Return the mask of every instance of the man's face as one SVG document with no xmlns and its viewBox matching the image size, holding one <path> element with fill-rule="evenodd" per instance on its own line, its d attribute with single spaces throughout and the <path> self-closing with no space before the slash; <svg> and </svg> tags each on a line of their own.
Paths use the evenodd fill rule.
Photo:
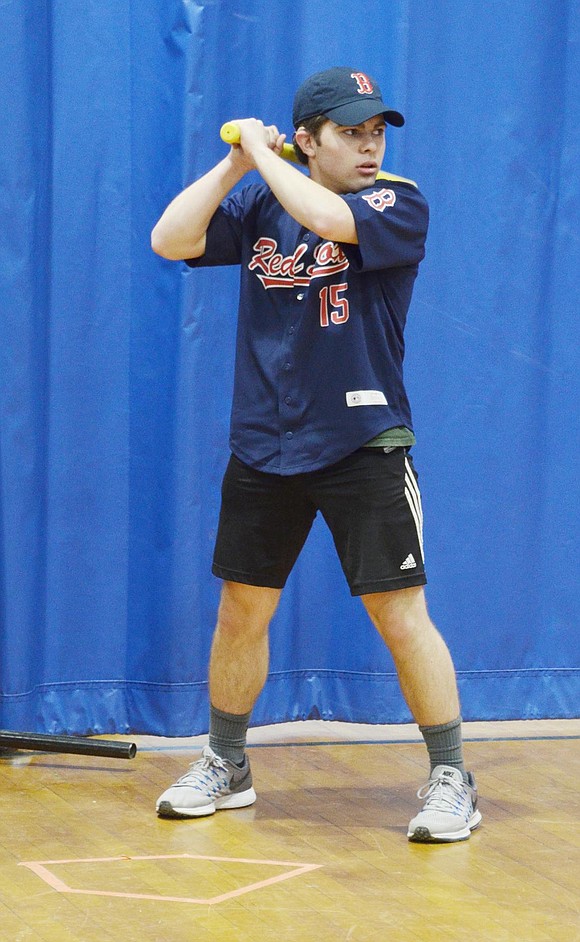
<svg viewBox="0 0 580 942">
<path fill-rule="evenodd" d="M 357 192 L 374 184 L 377 174 L 381 167 L 385 151 L 385 122 L 383 117 L 379 115 L 355 126 L 342 126 L 329 121 L 324 124 L 318 136 L 319 144 L 311 137 L 314 153 L 311 157 L 309 165 L 311 177 L 322 185 L 336 193 Z"/>
</svg>

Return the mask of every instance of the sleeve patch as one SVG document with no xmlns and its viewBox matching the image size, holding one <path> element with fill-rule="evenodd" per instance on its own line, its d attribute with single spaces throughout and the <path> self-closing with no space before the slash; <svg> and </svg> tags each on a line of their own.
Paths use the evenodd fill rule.
<svg viewBox="0 0 580 942">
<path fill-rule="evenodd" d="M 362 198 L 374 209 L 379 212 L 383 212 L 385 208 L 394 206 L 396 201 L 396 193 L 391 189 L 384 188 L 369 194 L 362 195 Z"/>
</svg>

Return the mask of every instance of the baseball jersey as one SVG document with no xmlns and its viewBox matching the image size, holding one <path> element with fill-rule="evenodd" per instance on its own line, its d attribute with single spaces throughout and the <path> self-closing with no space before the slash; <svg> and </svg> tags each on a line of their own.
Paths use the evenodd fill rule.
<svg viewBox="0 0 580 942">
<path fill-rule="evenodd" d="M 427 203 L 415 185 L 405 182 L 378 180 L 374 186 L 343 197 L 353 212 L 359 241 L 357 245 L 331 242 L 304 228 L 285 211 L 266 184 L 251 184 L 225 198 L 208 226 L 205 255 L 187 262 L 192 267 L 240 264 L 241 270 L 230 443 L 232 451 L 241 461 L 263 472 L 289 475 L 319 470 L 347 456 L 384 430 L 397 425 L 412 429 L 411 412 L 403 381 L 404 328 L 419 263 L 423 257 L 428 223 Z"/>
</svg>

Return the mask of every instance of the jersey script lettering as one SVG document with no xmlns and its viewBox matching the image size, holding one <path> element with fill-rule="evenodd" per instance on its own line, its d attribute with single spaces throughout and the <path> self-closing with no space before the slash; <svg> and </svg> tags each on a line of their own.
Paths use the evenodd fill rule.
<svg viewBox="0 0 580 942">
<path fill-rule="evenodd" d="M 314 250 L 314 263 L 305 268 L 301 260 L 308 249 L 307 243 L 300 243 L 291 256 L 284 256 L 279 252 L 276 240 L 262 236 L 253 246 L 254 254 L 248 265 L 249 271 L 256 271 L 258 277 L 265 289 L 276 288 L 291 288 L 297 286 L 308 286 L 312 278 L 328 277 L 349 267 L 349 262 L 340 247 L 335 243 L 328 241 L 322 243 Z"/>
</svg>

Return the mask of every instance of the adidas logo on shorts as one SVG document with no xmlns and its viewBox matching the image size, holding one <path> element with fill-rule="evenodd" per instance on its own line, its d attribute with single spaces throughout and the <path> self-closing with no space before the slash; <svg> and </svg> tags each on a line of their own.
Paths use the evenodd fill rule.
<svg viewBox="0 0 580 942">
<path fill-rule="evenodd" d="M 405 560 L 400 567 L 401 570 L 408 570 L 416 567 L 417 565 L 413 554 L 409 554 Z"/>
</svg>

